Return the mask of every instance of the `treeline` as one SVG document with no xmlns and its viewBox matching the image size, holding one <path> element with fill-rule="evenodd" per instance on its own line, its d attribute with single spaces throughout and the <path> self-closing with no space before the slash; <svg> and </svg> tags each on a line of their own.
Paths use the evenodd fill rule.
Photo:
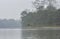
<svg viewBox="0 0 60 39">
<path fill-rule="evenodd" d="M 21 13 L 22 17 L 22 26 L 24 27 L 28 26 L 29 27 L 38 27 L 36 26 L 40 27 L 51 26 L 60 26 L 60 9 L 57 9 L 56 5 L 55 7 L 55 2 L 57 1 L 53 0 L 45 0 L 47 1 L 43 0 L 44 1 L 40 2 L 42 0 L 37 0 L 33 2 L 34 7 L 35 5 L 36 11 L 29 12 L 27 11 L 26 10 Z M 45 4 L 46 3 L 49 5 L 45 6 Z"/>
<path fill-rule="evenodd" d="M 21 23 L 20 20 L 8 19 L 10 20 L 4 19 L 0 19 L 0 28 L 20 28 L 21 27 Z"/>
</svg>

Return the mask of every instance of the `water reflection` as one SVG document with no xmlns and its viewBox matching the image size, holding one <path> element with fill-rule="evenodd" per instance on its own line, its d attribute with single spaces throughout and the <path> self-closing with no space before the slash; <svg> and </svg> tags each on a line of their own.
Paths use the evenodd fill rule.
<svg viewBox="0 0 60 39">
<path fill-rule="evenodd" d="M 19 29 L 0 29 L 0 39 L 21 39 L 21 30 Z"/>
</svg>

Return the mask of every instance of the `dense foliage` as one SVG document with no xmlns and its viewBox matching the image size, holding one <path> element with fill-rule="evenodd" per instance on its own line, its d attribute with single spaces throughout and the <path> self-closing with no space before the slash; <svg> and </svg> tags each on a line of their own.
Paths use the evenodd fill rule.
<svg viewBox="0 0 60 39">
<path fill-rule="evenodd" d="M 60 9 L 56 9 L 55 5 L 54 7 L 53 5 L 50 0 L 49 2 L 48 0 L 49 4 L 45 9 L 44 6 L 39 5 L 39 8 L 37 5 L 38 9 L 37 7 L 35 12 L 31 12 L 23 11 L 22 14 L 23 12 L 22 17 L 22 26 L 24 27 L 28 26 L 35 27 L 40 26 L 38 27 L 49 26 L 60 26 Z M 38 5 L 38 1 L 36 1 L 37 3 Z M 44 3 L 43 1 L 42 3 Z M 55 0 L 53 0 L 53 1 L 54 1 Z"/>
<path fill-rule="evenodd" d="M 20 20 L 8 19 L 10 20 L 4 19 L 0 19 L 0 28 L 20 28 L 21 24 Z"/>
</svg>

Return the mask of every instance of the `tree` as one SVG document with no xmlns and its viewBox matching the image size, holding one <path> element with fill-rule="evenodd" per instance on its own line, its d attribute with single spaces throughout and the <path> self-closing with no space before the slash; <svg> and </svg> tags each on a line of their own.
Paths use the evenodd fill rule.
<svg viewBox="0 0 60 39">
<path fill-rule="evenodd" d="M 37 9 L 44 8 L 46 6 L 44 5 L 53 6 L 56 4 L 56 0 L 35 0 L 33 3 L 34 7 Z"/>
<path fill-rule="evenodd" d="M 57 20 L 60 19 L 60 14 L 59 14 L 60 12 L 59 12 L 59 9 L 57 10 L 56 7 L 55 8 L 53 4 L 54 4 L 54 2 L 55 0 L 43 0 L 44 1 L 36 0 L 36 1 L 34 1 L 34 4 L 37 4 L 35 5 L 36 7 L 37 12 L 29 12 L 26 14 L 27 15 L 22 18 L 22 24 L 23 26 L 27 27 L 27 26 L 31 26 L 31 27 L 42 27 L 42 26 L 55 26 L 55 25 L 58 25 L 58 23 L 60 23 L 60 22 L 57 22 L 60 21 L 60 20 Z M 48 6 L 46 8 L 44 8 L 45 3 L 49 2 Z M 46 2 L 46 1 L 48 1 Z M 40 3 L 40 2 L 42 2 Z M 38 6 L 37 6 L 38 5 Z M 38 7 L 38 8 L 37 8 Z"/>
<path fill-rule="evenodd" d="M 25 9 L 21 14 L 22 16 L 26 16 L 27 15 L 27 11 Z"/>
</svg>

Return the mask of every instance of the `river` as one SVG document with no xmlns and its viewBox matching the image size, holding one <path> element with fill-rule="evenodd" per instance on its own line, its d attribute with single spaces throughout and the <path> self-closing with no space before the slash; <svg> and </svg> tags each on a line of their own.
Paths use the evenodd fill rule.
<svg viewBox="0 0 60 39">
<path fill-rule="evenodd" d="M 0 39 L 21 39 L 21 29 L 0 29 Z"/>
</svg>

